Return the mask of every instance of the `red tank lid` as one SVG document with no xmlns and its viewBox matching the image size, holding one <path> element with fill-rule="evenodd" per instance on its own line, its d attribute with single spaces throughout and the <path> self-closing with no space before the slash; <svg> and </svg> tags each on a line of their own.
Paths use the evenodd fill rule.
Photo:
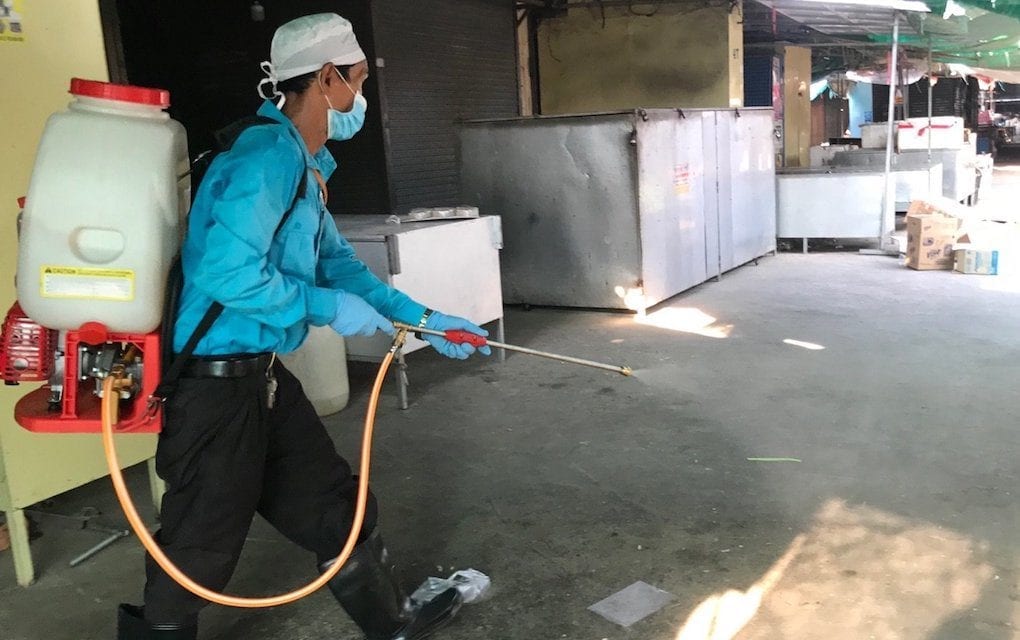
<svg viewBox="0 0 1020 640">
<path fill-rule="evenodd" d="M 109 330 L 104 324 L 96 322 L 88 322 L 79 327 L 79 337 L 82 342 L 94 346 L 104 344 L 109 339 Z"/>
<path fill-rule="evenodd" d="M 78 96 L 105 99 L 166 108 L 170 105 L 170 95 L 168 90 L 109 83 L 78 78 L 72 78 L 69 93 Z"/>
</svg>

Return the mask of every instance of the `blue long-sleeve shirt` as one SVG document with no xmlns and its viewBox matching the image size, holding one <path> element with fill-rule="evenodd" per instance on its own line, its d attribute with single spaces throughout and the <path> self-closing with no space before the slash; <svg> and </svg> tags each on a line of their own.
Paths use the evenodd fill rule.
<svg viewBox="0 0 1020 640">
<path fill-rule="evenodd" d="M 195 349 L 196 356 L 294 351 L 307 337 L 308 325 L 322 326 L 330 323 L 337 314 L 336 289 L 359 295 L 386 317 L 416 325 L 426 308 L 377 279 L 356 256 L 351 246 L 339 232 L 322 199 L 314 168 L 326 181 L 338 165 L 325 147 L 313 156 L 291 121 L 268 100 L 257 112 L 280 123 L 246 128 L 230 149 L 215 158 L 202 181 L 189 217 L 188 231 L 182 250 L 184 283 L 174 336 L 174 350 L 180 352 L 214 299 L 224 305 L 224 311 Z M 305 191 L 281 229 L 274 235 L 283 217 L 293 202 L 301 180 L 305 180 Z"/>
</svg>

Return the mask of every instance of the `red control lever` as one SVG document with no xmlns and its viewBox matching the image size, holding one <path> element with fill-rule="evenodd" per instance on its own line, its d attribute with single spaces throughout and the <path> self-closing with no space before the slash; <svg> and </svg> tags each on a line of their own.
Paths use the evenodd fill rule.
<svg viewBox="0 0 1020 640">
<path fill-rule="evenodd" d="M 444 332 L 444 335 L 447 340 L 456 344 L 469 344 L 477 348 L 485 346 L 489 343 L 485 337 L 463 330 L 449 330 Z"/>
</svg>

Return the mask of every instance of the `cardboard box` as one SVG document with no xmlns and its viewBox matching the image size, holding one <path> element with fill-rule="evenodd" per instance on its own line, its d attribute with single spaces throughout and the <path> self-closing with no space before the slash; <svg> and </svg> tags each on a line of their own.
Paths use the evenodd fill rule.
<svg viewBox="0 0 1020 640">
<path fill-rule="evenodd" d="M 954 249 L 954 270 L 958 273 L 984 275 L 998 275 L 1000 252 L 994 249 L 985 249 L 967 245 L 957 244 Z"/>
<path fill-rule="evenodd" d="M 932 213 L 918 213 L 914 205 L 921 201 L 916 201 L 910 206 L 915 213 L 907 215 L 907 252 L 906 266 L 916 270 L 952 270 L 954 266 L 953 247 L 957 240 L 961 219 L 937 211 Z"/>
<path fill-rule="evenodd" d="M 932 196 L 922 199 L 913 200 L 909 206 L 907 216 L 923 215 L 936 213 L 956 218 L 962 221 L 966 219 L 970 214 L 971 209 L 949 198 L 940 196 Z"/>
</svg>

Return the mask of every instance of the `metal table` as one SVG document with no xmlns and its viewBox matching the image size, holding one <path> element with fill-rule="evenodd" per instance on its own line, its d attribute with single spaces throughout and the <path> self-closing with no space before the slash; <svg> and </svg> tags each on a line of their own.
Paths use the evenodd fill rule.
<svg viewBox="0 0 1020 640">
<path fill-rule="evenodd" d="M 496 322 L 496 340 L 505 341 L 505 331 L 500 270 L 500 251 L 502 247 L 502 230 L 500 216 L 487 216 L 471 219 L 419 222 L 387 223 L 389 215 L 361 216 L 333 216 L 341 233 L 351 243 L 359 257 L 378 278 L 431 308 L 469 319 L 480 325 Z M 370 338 L 347 338 L 346 344 L 348 360 L 380 362 L 392 343 L 386 336 Z M 401 409 L 408 408 L 406 355 L 429 345 L 410 335 L 404 347 L 398 354 L 396 373 Z M 501 351 L 498 356 L 502 362 L 506 355 Z"/>
<path fill-rule="evenodd" d="M 883 231 L 894 228 L 893 210 L 906 210 L 912 200 L 927 198 L 933 191 L 940 192 L 942 182 L 941 165 L 935 164 L 930 172 L 926 169 L 906 170 L 898 167 L 891 172 L 890 188 L 894 189 L 896 206 L 885 212 L 886 218 L 883 222 L 883 190 L 885 186 L 885 171 L 878 167 L 869 168 L 859 167 L 792 168 L 781 169 L 777 175 L 778 191 L 777 236 L 784 238 L 801 238 L 807 254 L 808 238 L 879 238 Z"/>
<path fill-rule="evenodd" d="M 19 585 L 28 586 L 34 582 L 36 573 L 29 544 L 29 532 L 24 510 L 32 505 L 106 476 L 108 472 L 99 436 L 78 434 L 72 435 L 38 434 L 26 431 L 9 419 L 0 420 L 0 510 L 6 513 L 16 578 Z M 119 459 L 123 469 L 147 461 L 152 501 L 158 511 L 165 485 L 156 473 L 154 455 L 157 439 L 156 435 L 124 434 L 116 436 Z M 2 389 L 4 396 L 13 397 L 27 392 L 28 386 Z"/>
<path fill-rule="evenodd" d="M 941 185 L 941 195 L 958 202 L 971 199 L 976 191 L 976 168 L 977 158 L 973 148 L 967 147 L 959 149 L 932 149 L 931 167 L 942 165 L 941 175 L 937 177 L 933 174 L 933 185 Z M 880 170 L 884 168 L 886 150 L 864 149 L 836 152 L 831 163 L 833 167 L 850 167 L 864 169 Z M 892 154 L 891 171 L 908 171 L 927 170 L 929 163 L 927 150 L 908 150 Z"/>
</svg>

